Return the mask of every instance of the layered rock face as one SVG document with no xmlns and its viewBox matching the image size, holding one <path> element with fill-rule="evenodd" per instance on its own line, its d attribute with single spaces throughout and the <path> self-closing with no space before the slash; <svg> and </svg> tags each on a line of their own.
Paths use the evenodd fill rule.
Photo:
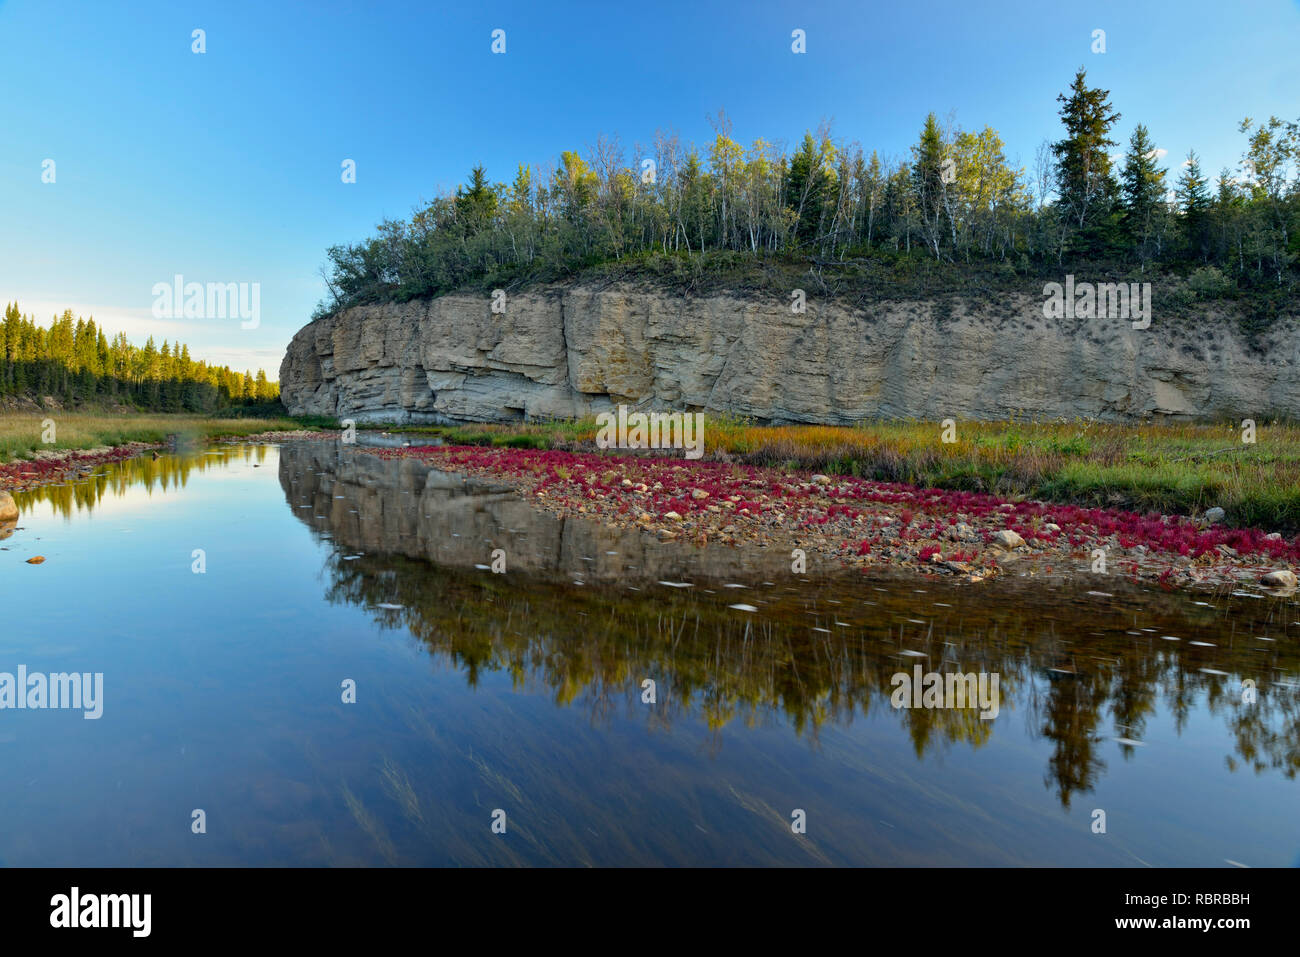
<svg viewBox="0 0 1300 957">
<path fill-rule="evenodd" d="M 1222 419 L 1300 417 L 1300 322 L 1281 321 L 1252 346 L 1239 334 L 1235 317 L 1174 317 L 1156 311 L 1147 330 L 1120 319 L 1044 319 L 1041 297 L 940 311 L 931 302 L 888 302 L 861 307 L 809 298 L 805 313 L 792 313 L 789 300 L 725 294 L 687 297 L 647 287 L 617 285 L 549 287 L 508 296 L 504 314 L 494 314 L 487 296 L 452 295 L 409 303 L 355 307 L 312 322 L 295 334 L 280 370 L 281 395 L 290 412 L 397 423 L 498 422 L 542 418 L 571 418 L 606 411 L 620 403 L 650 411 L 688 410 L 750 417 L 761 422 L 846 424 L 879 418 L 1002 419 L 1012 415 L 1041 419 Z"/>
</svg>

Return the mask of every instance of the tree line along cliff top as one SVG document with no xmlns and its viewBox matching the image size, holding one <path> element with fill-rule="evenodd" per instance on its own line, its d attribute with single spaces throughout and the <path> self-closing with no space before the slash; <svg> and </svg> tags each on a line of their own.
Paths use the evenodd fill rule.
<svg viewBox="0 0 1300 957">
<path fill-rule="evenodd" d="M 1146 125 L 1137 122 L 1120 156 L 1114 130 L 1121 119 L 1107 90 L 1090 88 L 1082 68 L 1057 100 L 1062 138 L 1040 145 L 1029 168 L 1008 161 L 1004 142 L 991 127 L 970 131 L 929 114 L 906 159 L 894 161 L 834 136 L 826 125 L 805 134 L 793 152 L 762 138 L 742 147 L 722 112 L 713 121 L 716 137 L 702 150 L 662 131 L 629 157 L 616 139 L 600 136 L 584 155 L 566 149 L 552 168 L 519 166 L 511 182 L 491 182 L 482 165 L 472 168 L 468 183 L 416 209 L 408 220 L 385 220 L 367 240 L 330 247 L 322 272 L 329 290 L 316 315 L 359 304 L 410 300 L 456 291 L 588 279 L 642 279 L 698 291 L 710 287 L 792 289 L 860 299 L 955 295 L 997 297 L 1072 273 L 1085 281 L 1151 281 L 1167 304 L 1236 299 L 1246 327 L 1260 328 L 1286 310 L 1300 273 L 1300 123 L 1279 119 L 1243 120 L 1241 162 L 1216 174 L 1205 171 L 1193 150 L 1172 170 Z"/>
</svg>

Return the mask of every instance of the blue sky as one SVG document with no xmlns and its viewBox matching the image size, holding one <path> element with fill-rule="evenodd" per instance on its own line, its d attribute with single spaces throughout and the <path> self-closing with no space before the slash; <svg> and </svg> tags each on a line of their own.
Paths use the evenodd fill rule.
<svg viewBox="0 0 1300 957">
<path fill-rule="evenodd" d="M 839 137 L 902 158 L 931 109 L 969 129 L 990 125 L 1002 133 L 1010 157 L 1029 168 L 1038 143 L 1059 134 L 1055 98 L 1082 64 L 1122 114 L 1119 140 L 1144 121 L 1173 172 L 1191 146 L 1213 172 L 1241 158 L 1240 118 L 1300 117 L 1300 7 L 1297 0 L 1056 3 L 855 2 L 473 3 L 106 2 L 0 1 L 0 296 L 45 320 L 68 306 L 140 341 L 147 335 L 187 341 L 196 356 L 276 373 L 284 347 L 324 293 L 318 272 L 328 245 L 362 238 L 380 218 L 408 215 L 415 204 L 461 182 L 472 163 L 484 162 L 493 180 L 511 179 L 516 163 L 547 164 L 563 149 L 585 149 L 600 133 L 619 136 L 629 157 L 661 127 L 702 145 L 712 135 L 708 117 L 725 107 L 743 144 L 759 136 L 791 144 L 825 118 Z M 237 320 L 153 319 L 153 285 L 180 274 L 190 281 L 260 283 L 261 323 L 245 330 Z M 796 27 L 807 32 L 807 54 L 792 54 L 790 34 Z M 340 163 L 356 160 L 357 183 L 341 183 Z M 491 53 L 491 32 L 506 30 L 506 54 Z M 1106 30 L 1106 53 L 1091 53 L 1093 29 Z M 193 54 L 191 32 L 205 29 L 207 53 Z M 41 183 L 45 159 L 55 159 L 56 183 Z"/>
</svg>

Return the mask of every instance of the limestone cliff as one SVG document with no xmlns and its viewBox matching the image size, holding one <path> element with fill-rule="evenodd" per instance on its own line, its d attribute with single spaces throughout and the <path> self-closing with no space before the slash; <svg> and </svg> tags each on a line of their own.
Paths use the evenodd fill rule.
<svg viewBox="0 0 1300 957">
<path fill-rule="evenodd" d="M 1181 419 L 1300 418 L 1300 322 L 1283 321 L 1249 345 L 1232 317 L 1171 317 L 1156 309 L 1150 328 L 1138 330 L 1125 320 L 1044 319 L 1041 298 L 1029 296 L 1000 305 L 938 310 L 931 302 L 887 302 L 865 307 L 809 299 L 806 313 L 792 314 L 788 299 L 726 294 L 687 297 L 662 290 L 619 284 L 550 287 L 509 295 L 504 314 L 493 314 L 488 296 L 453 295 L 407 303 L 354 307 L 312 322 L 294 336 L 280 370 L 281 395 L 291 413 L 400 423 L 479 422 L 580 417 L 622 403 L 650 410 L 686 409 L 746 416 L 765 422 L 849 423 L 876 418 L 1096 418 L 1118 422 L 1151 417 Z"/>
</svg>

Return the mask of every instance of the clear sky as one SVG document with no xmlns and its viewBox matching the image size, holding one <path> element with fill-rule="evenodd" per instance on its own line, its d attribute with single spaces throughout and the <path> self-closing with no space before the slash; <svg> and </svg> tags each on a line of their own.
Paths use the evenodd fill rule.
<svg viewBox="0 0 1300 957">
<path fill-rule="evenodd" d="M 325 292 L 318 272 L 328 245 L 360 239 L 383 217 L 407 217 L 416 203 L 463 181 L 471 164 L 484 162 L 493 180 L 510 180 L 517 163 L 550 164 L 563 148 L 583 150 L 601 133 L 620 136 L 629 158 L 661 128 L 703 145 L 712 135 L 708 117 L 724 107 L 742 144 L 759 137 L 791 144 L 825 118 L 838 138 L 902 158 L 931 110 L 969 129 L 990 125 L 1002 133 L 1010 158 L 1030 168 L 1037 144 L 1060 133 L 1055 100 L 1081 65 L 1122 114 L 1117 138 L 1124 142 L 1136 122 L 1146 123 L 1172 171 L 1193 147 L 1211 172 L 1240 161 L 1242 117 L 1300 118 L 1300 2 L 1290 0 L 1128 0 L 1124 2 L 876 2 L 872 0 L 452 3 L 135 0 L 0 0 L 0 296 L 43 320 L 69 307 L 141 342 L 147 334 L 189 342 L 194 356 L 277 374 L 284 347 Z M 258 282 L 261 290 L 261 324 L 244 330 L 238 320 L 154 319 L 152 287 L 178 274 L 197 282 Z M 791 53 L 793 29 L 806 31 L 807 54 Z M 491 32 L 506 30 L 506 54 L 491 53 Z M 343 160 L 356 161 L 357 183 L 341 182 Z M 206 53 L 191 52 L 194 29 L 206 30 Z M 1106 31 L 1106 53 L 1091 52 L 1095 29 Z M 54 159 L 56 182 L 42 183 L 42 163 Z"/>
</svg>

